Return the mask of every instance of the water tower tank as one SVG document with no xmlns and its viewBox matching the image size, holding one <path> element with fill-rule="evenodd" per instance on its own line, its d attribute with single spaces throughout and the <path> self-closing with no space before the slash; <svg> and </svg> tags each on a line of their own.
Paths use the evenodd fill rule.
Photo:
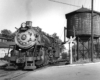
<svg viewBox="0 0 100 80">
<path fill-rule="evenodd" d="M 67 37 L 74 36 L 74 33 L 76 37 L 79 37 L 84 40 L 88 40 L 89 37 L 91 37 L 91 10 L 86 8 L 82 8 L 84 7 L 81 8 L 77 10 L 72 12 L 65 15 L 67 20 Z M 100 35 L 100 13 L 99 12 L 93 11 L 94 12 L 93 17 L 93 32 L 94 38 L 98 38 Z"/>
</svg>

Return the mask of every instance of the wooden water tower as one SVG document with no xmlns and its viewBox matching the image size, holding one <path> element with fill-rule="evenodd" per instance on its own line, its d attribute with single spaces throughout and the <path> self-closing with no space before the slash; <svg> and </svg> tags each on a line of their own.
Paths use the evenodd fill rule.
<svg viewBox="0 0 100 80">
<path fill-rule="evenodd" d="M 67 30 L 67 37 L 69 38 L 71 36 L 76 36 L 77 46 L 77 59 L 81 58 L 85 59 L 86 58 L 90 58 L 91 48 L 90 42 L 91 40 L 91 10 L 83 7 L 79 9 L 70 13 L 66 14 L 65 16 L 67 20 L 67 28 L 66 26 Z M 100 33 L 100 13 L 95 11 L 93 11 L 93 41 L 99 41 Z M 81 44 L 81 48 L 80 46 Z M 93 53 L 95 53 L 94 51 Z"/>
</svg>

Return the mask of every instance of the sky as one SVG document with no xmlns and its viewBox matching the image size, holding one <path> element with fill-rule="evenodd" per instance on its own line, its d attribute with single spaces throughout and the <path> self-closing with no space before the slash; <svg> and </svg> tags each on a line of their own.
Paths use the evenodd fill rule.
<svg viewBox="0 0 100 80">
<path fill-rule="evenodd" d="M 54 33 L 58 33 L 57 34 L 63 41 L 64 32 L 64 30 L 63 32 L 65 25 L 66 27 L 67 22 L 65 18 L 65 14 L 66 14 L 73 11 L 78 9 L 82 7 L 82 5 L 87 8 L 91 8 L 91 0 L 54 0 L 57 1 L 65 3 L 72 4 L 79 6 L 81 7 L 78 7 L 72 6 L 65 4 L 63 4 L 55 2 L 48 0 L 0 0 L 0 31 L 4 29 L 7 29 L 12 31 L 13 33 L 16 30 L 15 27 L 19 28 L 22 22 L 28 21 L 32 21 L 33 25 L 32 23 L 33 26 L 38 26 L 45 32 L 50 34 L 50 35 Z M 94 10 L 99 11 L 100 13 L 100 5 L 99 7 L 100 0 L 94 0 Z"/>
</svg>

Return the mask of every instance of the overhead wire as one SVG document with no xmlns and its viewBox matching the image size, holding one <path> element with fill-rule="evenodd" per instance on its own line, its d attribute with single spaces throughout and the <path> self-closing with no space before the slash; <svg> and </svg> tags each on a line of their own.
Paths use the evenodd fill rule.
<svg viewBox="0 0 100 80">
<path fill-rule="evenodd" d="M 82 7 L 80 6 L 79 6 L 67 3 L 54 0 L 48 0 L 50 1 L 63 4 L 76 7 Z"/>
<path fill-rule="evenodd" d="M 62 26 L 60 38 L 62 39 L 64 36 L 64 28 Z M 63 39 L 63 41 L 64 41 L 64 40 Z"/>
</svg>

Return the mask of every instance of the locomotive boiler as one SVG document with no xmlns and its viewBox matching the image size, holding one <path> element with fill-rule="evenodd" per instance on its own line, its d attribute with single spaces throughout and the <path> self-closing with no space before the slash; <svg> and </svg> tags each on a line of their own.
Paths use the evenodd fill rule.
<svg viewBox="0 0 100 80">
<path fill-rule="evenodd" d="M 57 61 L 60 55 L 61 50 L 60 49 L 59 43 L 57 43 L 57 40 L 49 35 L 45 33 L 38 27 L 32 27 L 32 22 L 30 21 L 26 21 L 26 23 L 22 23 L 20 28 L 18 29 L 17 29 L 15 37 L 15 41 L 16 45 L 15 45 L 10 53 L 11 55 L 9 60 L 9 64 L 6 68 L 8 69 L 13 67 L 14 68 L 30 69 L 34 69 L 38 67 L 46 65 L 50 63 L 53 63 Z"/>
</svg>

